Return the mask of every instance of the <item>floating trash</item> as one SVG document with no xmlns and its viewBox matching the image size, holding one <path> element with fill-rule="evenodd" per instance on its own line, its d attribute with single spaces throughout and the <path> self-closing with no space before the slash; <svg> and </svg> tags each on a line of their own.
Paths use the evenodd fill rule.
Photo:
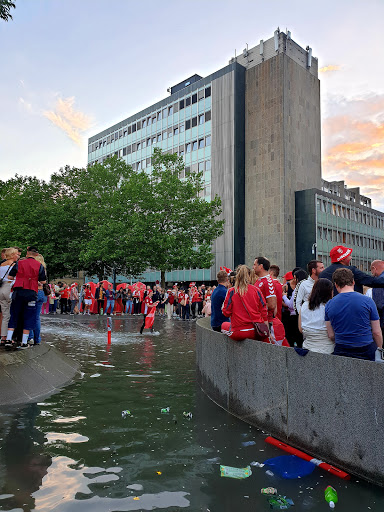
<svg viewBox="0 0 384 512">
<path fill-rule="evenodd" d="M 241 443 L 243 447 L 252 446 L 256 444 L 256 442 L 254 441 L 246 441 Z"/>
<path fill-rule="evenodd" d="M 327 486 L 327 487 L 325 490 L 325 499 L 329 505 L 331 509 L 335 508 L 335 504 L 338 502 L 338 498 L 337 491 L 331 486 Z"/>
<path fill-rule="evenodd" d="M 272 471 L 268 470 L 266 471 L 266 475 L 270 476 L 274 476 L 274 473 Z"/>
<path fill-rule="evenodd" d="M 256 467 L 262 468 L 266 465 L 264 463 L 260 463 L 256 461 L 254 461 L 250 463 L 250 465 Z"/>
<path fill-rule="evenodd" d="M 265 460 L 264 463 L 267 467 L 271 468 L 275 474 L 285 479 L 294 479 L 303 477 L 308 475 L 312 473 L 317 466 L 294 455 L 285 455 Z"/>
<path fill-rule="evenodd" d="M 268 495 L 277 495 L 277 489 L 272 487 L 268 487 L 266 488 L 262 488 L 261 490 L 261 494 Z"/>
<path fill-rule="evenodd" d="M 130 410 L 123 410 L 122 413 L 122 418 L 125 418 L 132 415 Z"/>
<path fill-rule="evenodd" d="M 277 509 L 284 510 L 289 508 L 294 505 L 294 503 L 291 499 L 286 497 L 287 496 L 276 495 L 278 496 L 272 496 L 268 498 L 268 502 L 271 508 L 273 509 Z"/>
<path fill-rule="evenodd" d="M 245 468 L 237 468 L 228 466 L 220 465 L 220 473 L 222 477 L 226 477 L 238 479 L 242 479 L 247 478 L 252 475 L 252 472 L 250 466 L 248 466 Z"/>
<path fill-rule="evenodd" d="M 170 407 L 165 407 L 167 408 L 162 408 L 161 411 L 162 414 L 166 414 L 170 412 Z"/>
<path fill-rule="evenodd" d="M 183 415 L 183 417 L 187 419 L 192 419 L 193 416 L 191 412 L 185 412 L 184 410 Z"/>
</svg>

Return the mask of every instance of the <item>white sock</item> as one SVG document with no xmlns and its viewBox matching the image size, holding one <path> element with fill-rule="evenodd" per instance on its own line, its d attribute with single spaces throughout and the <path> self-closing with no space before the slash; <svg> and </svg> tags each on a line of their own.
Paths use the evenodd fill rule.
<svg viewBox="0 0 384 512">
<path fill-rule="evenodd" d="M 14 332 L 13 330 L 8 330 L 7 336 L 6 340 L 8 341 L 12 341 L 12 337 Z"/>
<path fill-rule="evenodd" d="M 22 339 L 22 344 L 24 345 L 28 343 L 28 339 L 29 333 L 25 334 L 23 332 Z"/>
</svg>

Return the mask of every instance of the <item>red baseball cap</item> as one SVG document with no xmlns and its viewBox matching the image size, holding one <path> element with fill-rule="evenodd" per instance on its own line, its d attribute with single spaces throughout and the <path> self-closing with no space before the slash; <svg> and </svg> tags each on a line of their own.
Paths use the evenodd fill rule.
<svg viewBox="0 0 384 512">
<path fill-rule="evenodd" d="M 287 272 L 284 276 L 284 278 L 288 281 L 293 279 L 293 276 L 292 272 Z"/>
<path fill-rule="evenodd" d="M 352 249 L 342 246 L 336 246 L 331 249 L 330 253 L 331 261 L 332 263 L 339 262 L 344 259 L 352 253 Z"/>
</svg>

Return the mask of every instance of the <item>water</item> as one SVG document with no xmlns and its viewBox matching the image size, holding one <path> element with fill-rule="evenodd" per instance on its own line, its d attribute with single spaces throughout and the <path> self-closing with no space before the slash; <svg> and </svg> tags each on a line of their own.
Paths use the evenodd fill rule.
<svg viewBox="0 0 384 512">
<path fill-rule="evenodd" d="M 294 511 L 322 511 L 330 509 L 324 500 L 324 490 L 327 485 L 335 486 L 339 495 L 336 511 L 384 511 L 384 489 L 356 480 L 345 482 L 316 468 L 310 477 L 289 481 L 265 474 L 268 468 L 252 467 L 252 476 L 242 481 L 220 477 L 220 464 L 243 468 L 253 461 L 261 462 L 270 457 L 284 455 L 281 451 L 263 442 L 267 434 L 245 424 L 229 415 L 210 401 L 195 384 L 195 323 L 156 319 L 155 327 L 160 335 L 137 335 L 141 321 L 137 318 L 113 318 L 112 346 L 107 346 L 106 320 L 92 317 L 58 317 L 43 317 L 43 338 L 80 362 L 83 374 L 75 383 L 41 402 L 15 410 L 2 410 L 0 414 L 0 510 L 16 512 L 35 510 L 39 512 L 115 512 L 136 510 L 199 511 L 270 511 L 266 498 L 259 493 L 262 487 L 272 486 L 295 501 Z M 194 414 L 191 420 L 183 418 L 183 411 Z M 161 414 L 161 408 L 171 407 L 169 414 Z M 123 418 L 122 411 L 129 409 L 131 416 Z"/>
</svg>

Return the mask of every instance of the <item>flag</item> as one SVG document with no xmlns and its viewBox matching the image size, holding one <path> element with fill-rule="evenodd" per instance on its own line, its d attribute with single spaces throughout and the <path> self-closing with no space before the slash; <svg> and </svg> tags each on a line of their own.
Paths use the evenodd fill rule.
<svg viewBox="0 0 384 512">
<path fill-rule="evenodd" d="M 147 315 L 145 321 L 145 328 L 148 329 L 152 328 L 154 323 L 154 319 L 156 310 L 156 307 L 152 307 L 150 311 Z"/>
</svg>

